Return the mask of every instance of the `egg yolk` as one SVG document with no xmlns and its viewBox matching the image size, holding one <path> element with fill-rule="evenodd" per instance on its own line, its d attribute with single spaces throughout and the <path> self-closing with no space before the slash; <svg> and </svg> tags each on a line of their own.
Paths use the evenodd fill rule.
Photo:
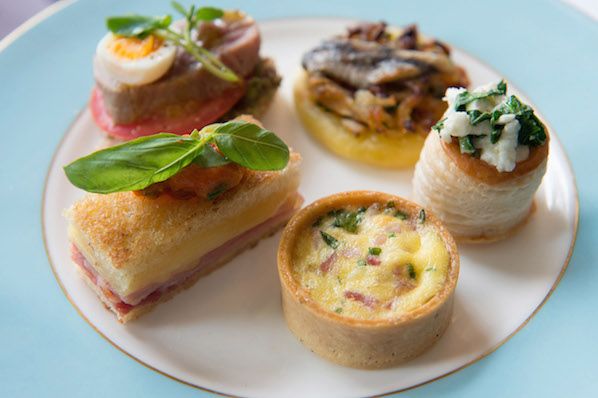
<svg viewBox="0 0 598 398">
<path fill-rule="evenodd" d="M 163 40 L 153 35 L 150 35 L 142 39 L 118 36 L 113 39 L 108 46 L 110 52 L 119 57 L 127 59 L 139 59 L 147 56 L 161 47 Z"/>
</svg>

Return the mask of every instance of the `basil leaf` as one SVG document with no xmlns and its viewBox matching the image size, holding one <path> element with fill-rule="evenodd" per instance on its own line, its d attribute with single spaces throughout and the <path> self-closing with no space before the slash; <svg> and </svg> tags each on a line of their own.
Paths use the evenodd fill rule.
<svg viewBox="0 0 598 398">
<path fill-rule="evenodd" d="M 279 170 L 284 168 L 288 164 L 289 158 L 289 150 L 286 144 L 272 132 L 250 123 L 237 121 L 231 121 L 218 126 L 214 132 L 214 139 L 219 149 L 224 155 L 228 159 L 244 167 L 255 170 Z"/>
<path fill-rule="evenodd" d="M 201 150 L 197 156 L 192 162 L 203 168 L 209 168 L 221 166 L 225 165 L 231 162 L 223 156 L 209 144 L 206 144 Z"/>
<path fill-rule="evenodd" d="M 142 38 L 159 29 L 165 29 L 169 27 L 172 21 L 172 17 L 168 15 L 157 17 L 134 15 L 128 16 L 107 17 L 106 24 L 108 29 L 113 33 L 121 36 Z"/>
<path fill-rule="evenodd" d="M 320 231 L 320 234 L 325 243 L 329 246 L 334 249 L 338 249 L 339 244 L 338 240 L 329 234 L 323 231 Z"/>
<path fill-rule="evenodd" d="M 470 136 L 465 136 L 463 137 L 459 137 L 459 141 L 460 151 L 462 153 L 466 153 L 471 154 L 475 153 L 475 148 L 473 144 Z"/>
<path fill-rule="evenodd" d="M 487 98 L 492 96 L 503 95 L 506 93 L 507 86 L 504 81 L 500 81 L 495 88 L 485 92 L 477 93 L 470 93 L 469 91 L 465 91 L 459 94 L 458 95 L 455 101 L 454 108 L 458 111 L 465 111 L 465 105 L 477 100 Z"/>
<path fill-rule="evenodd" d="M 72 184 L 86 191 L 105 194 L 114 192 L 140 190 L 145 188 L 152 184 L 163 181 L 174 175 L 191 163 L 201 150 L 204 144 L 189 137 L 182 137 L 174 134 L 163 133 L 155 135 L 144 137 L 116 146 L 101 150 L 79 159 L 64 167 L 65 173 Z"/>
<path fill-rule="evenodd" d="M 198 9 L 195 15 L 195 16 L 197 20 L 210 21 L 220 18 L 224 15 L 224 12 L 220 9 L 212 7 L 203 7 Z"/>
<path fill-rule="evenodd" d="M 181 4 L 176 1 L 172 1 L 171 4 L 172 7 L 183 16 L 187 17 L 187 10 Z"/>
</svg>

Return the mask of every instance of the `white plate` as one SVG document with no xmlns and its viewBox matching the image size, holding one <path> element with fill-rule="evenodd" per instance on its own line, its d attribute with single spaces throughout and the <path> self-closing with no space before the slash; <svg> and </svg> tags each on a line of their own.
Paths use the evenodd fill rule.
<svg viewBox="0 0 598 398">
<path fill-rule="evenodd" d="M 300 344 L 287 328 L 282 315 L 275 257 L 279 235 L 265 240 L 213 274 L 200 280 L 196 285 L 137 321 L 124 326 L 116 321 L 79 277 L 69 258 L 69 248 L 63 211 L 83 193 L 69 184 L 61 166 L 99 147 L 102 139 L 86 110 L 67 133 L 56 153 L 48 175 L 43 208 L 44 233 L 49 257 L 57 278 L 71 302 L 95 329 L 123 351 L 148 366 L 191 385 L 232 395 L 268 397 L 345 397 L 375 395 L 409 388 L 435 379 L 459 369 L 490 353 L 526 323 L 555 287 L 566 266 L 575 235 L 577 216 L 577 198 L 573 175 L 562 147 L 552 132 L 548 170 L 537 196 L 537 210 L 530 222 L 514 237 L 501 243 L 476 246 L 460 245 L 461 270 L 452 322 L 444 337 L 424 355 L 397 368 L 375 371 L 366 371 L 344 368 L 325 361 Z M 262 22 L 263 53 L 274 58 L 284 79 L 279 95 L 263 122 L 303 155 L 303 181 L 300 190 L 309 203 L 320 197 L 340 191 L 360 189 L 379 190 L 411 198 L 412 171 L 387 171 L 364 166 L 335 157 L 314 142 L 301 127 L 294 113 L 292 101 L 292 83 L 299 69 L 301 54 L 325 38 L 343 31 L 349 22 L 345 20 L 290 19 Z M 471 56 L 455 49 L 453 58 L 467 69 L 473 86 L 500 79 L 497 73 Z"/>
</svg>

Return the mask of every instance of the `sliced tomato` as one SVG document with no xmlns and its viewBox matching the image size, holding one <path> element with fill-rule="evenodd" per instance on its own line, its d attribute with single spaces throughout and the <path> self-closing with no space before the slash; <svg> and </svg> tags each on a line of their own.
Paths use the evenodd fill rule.
<svg viewBox="0 0 598 398">
<path fill-rule="evenodd" d="M 244 94 L 245 90 L 243 86 L 229 88 L 218 97 L 214 98 L 198 107 L 197 111 L 185 117 L 173 119 L 157 118 L 151 118 L 137 123 L 127 124 L 115 124 L 111 117 L 107 112 L 105 108 L 102 93 L 97 87 L 93 88 L 89 106 L 93 117 L 98 126 L 109 135 L 122 140 L 131 140 L 142 136 L 154 134 L 160 132 L 166 132 L 178 134 L 188 134 L 194 129 L 199 129 L 215 121 L 233 107 L 235 103 L 239 101 Z"/>
</svg>

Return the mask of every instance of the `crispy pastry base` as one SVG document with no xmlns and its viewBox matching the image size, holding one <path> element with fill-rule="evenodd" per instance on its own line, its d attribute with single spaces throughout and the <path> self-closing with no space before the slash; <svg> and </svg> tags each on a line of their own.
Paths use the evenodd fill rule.
<svg viewBox="0 0 598 398">
<path fill-rule="evenodd" d="M 414 172 L 413 187 L 415 200 L 435 213 L 459 242 L 470 243 L 487 243 L 501 240 L 511 236 L 525 225 L 534 211 L 533 197 L 539 186 L 546 170 L 548 151 L 548 144 L 532 149 L 528 160 L 519 163 L 513 172 L 498 172 L 496 168 L 476 158 L 460 153 L 455 140 L 450 144 L 446 144 L 435 134 L 430 134 L 426 140 Z"/>
<path fill-rule="evenodd" d="M 357 368 L 371 369 L 391 367 L 413 358 L 422 353 L 441 337 L 450 322 L 453 305 L 453 298 L 459 271 L 459 257 L 456 245 L 452 237 L 435 216 L 426 212 L 426 222 L 434 225 L 445 243 L 450 256 L 449 268 L 444 286 L 433 298 L 420 307 L 396 319 L 384 319 L 364 320 L 346 317 L 324 309 L 297 283 L 292 274 L 293 262 L 293 253 L 299 233 L 312 224 L 317 217 L 333 209 L 348 205 L 368 205 L 376 202 L 383 203 L 393 200 L 397 208 L 415 218 L 422 207 L 394 195 L 368 191 L 355 191 L 337 194 L 318 200 L 302 210 L 293 217 L 283 232 L 278 252 L 278 267 L 281 284 L 283 310 L 288 326 L 301 342 L 315 353 L 337 364 Z"/>
</svg>

